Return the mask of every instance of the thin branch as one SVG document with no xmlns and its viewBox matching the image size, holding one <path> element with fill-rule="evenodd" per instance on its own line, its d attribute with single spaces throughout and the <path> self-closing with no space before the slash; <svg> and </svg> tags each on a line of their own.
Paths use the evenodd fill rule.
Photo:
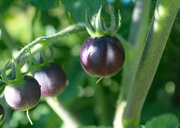
<svg viewBox="0 0 180 128">
<path fill-rule="evenodd" d="M 70 26 L 65 29 L 54 34 L 53 35 L 45 36 L 40 37 L 30 43 L 24 47 L 19 51 L 14 59 L 18 62 L 19 62 L 19 66 L 22 67 L 23 67 L 23 66 L 30 58 L 30 53 L 28 52 L 30 48 L 31 52 L 31 56 L 33 56 L 37 53 L 43 50 L 51 43 L 58 40 L 63 37 L 68 35 L 71 34 L 83 31 L 87 30 L 86 29 L 86 28 L 84 24 L 76 24 L 71 26 Z M 1 79 L 0 82 L 0 86 L 4 85 L 4 84 Z M 7 76 L 11 76 L 11 71 L 10 74 Z M 0 70 L 1 73 L 3 71 L 1 70 Z M 11 63 L 8 64 L 11 65 Z"/>
<path fill-rule="evenodd" d="M 48 104 L 53 110 L 62 120 L 65 124 L 66 127 L 69 128 L 78 128 L 80 125 L 76 120 L 61 103 L 56 97 L 56 99 L 52 97 L 46 97 L 46 101 Z"/>
</svg>

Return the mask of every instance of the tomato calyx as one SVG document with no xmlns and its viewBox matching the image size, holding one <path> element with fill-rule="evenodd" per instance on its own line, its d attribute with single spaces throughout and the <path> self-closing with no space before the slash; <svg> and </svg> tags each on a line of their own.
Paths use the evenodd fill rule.
<svg viewBox="0 0 180 128">
<path fill-rule="evenodd" d="M 25 64 L 27 62 L 29 62 L 29 66 L 27 70 L 26 71 L 22 73 L 21 70 L 23 66 L 24 65 L 20 65 L 20 60 L 18 59 L 22 56 L 16 55 L 20 57 L 19 58 L 17 57 L 13 58 L 11 62 L 9 61 L 3 68 L 1 72 L 1 76 L 2 82 L 3 82 L 9 85 L 13 85 L 20 84 L 24 82 L 23 80 L 25 75 L 27 75 L 30 71 L 32 67 L 32 60 L 30 59 L 26 61 L 25 60 Z M 29 48 L 28 51 L 30 55 L 30 58 L 32 58 L 31 52 Z M 9 72 L 7 75 L 6 72 L 9 71 Z"/>
<path fill-rule="evenodd" d="M 95 15 L 95 20 L 94 27 L 91 23 L 89 16 L 89 10 L 87 9 L 86 8 L 85 15 L 86 28 L 88 32 L 91 36 L 93 38 L 99 38 L 105 36 L 113 36 L 119 29 L 121 25 L 121 17 L 119 9 L 118 12 L 118 23 L 116 23 L 116 19 L 114 14 L 113 9 L 111 5 L 107 6 L 109 7 L 109 12 L 108 12 L 110 16 L 111 22 L 110 21 L 110 25 L 111 26 L 107 27 L 105 21 L 101 15 L 102 10 L 102 6 L 101 5 L 96 16 Z"/>
<path fill-rule="evenodd" d="M 14 59 L 13 58 L 11 65 L 10 67 L 8 62 L 7 64 L 6 64 L 2 70 L 1 74 L 2 80 L 4 83 L 12 85 L 19 84 L 23 83 L 23 78 L 25 74 L 26 76 L 27 72 L 23 74 L 21 73 L 21 69 L 19 65 L 18 66 L 18 62 Z M 9 68 L 11 73 L 12 71 L 12 75 L 11 76 L 6 74 L 6 71 L 9 70 Z"/>
</svg>

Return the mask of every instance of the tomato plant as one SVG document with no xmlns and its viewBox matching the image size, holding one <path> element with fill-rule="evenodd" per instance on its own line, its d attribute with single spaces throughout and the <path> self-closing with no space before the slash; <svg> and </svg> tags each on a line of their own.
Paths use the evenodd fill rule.
<svg viewBox="0 0 180 128">
<path fill-rule="evenodd" d="M 180 5 L 180 0 L 100 0 L 96 1 L 88 0 L 57 0 L 45 1 L 41 0 L 19 1 L 8 0 L 0 2 L 0 95 L 1 93 L 0 102 L 2 109 L 0 106 L 0 127 L 6 128 L 7 127 L 19 128 L 28 127 L 36 127 L 51 128 L 55 127 L 68 128 L 155 128 L 178 128 L 180 116 L 180 102 L 179 59 L 179 39 L 180 29 L 179 20 L 180 13 L 178 12 Z M 38 61 L 36 57 L 37 53 L 41 55 L 43 59 Z M 27 115 L 23 114 L 26 110 Z"/>
</svg>

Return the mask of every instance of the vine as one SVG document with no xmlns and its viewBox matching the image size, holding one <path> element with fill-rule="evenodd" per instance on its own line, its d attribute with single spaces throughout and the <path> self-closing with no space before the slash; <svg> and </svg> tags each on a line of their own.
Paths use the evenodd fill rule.
<svg viewBox="0 0 180 128">
<path fill-rule="evenodd" d="M 68 35 L 71 34 L 87 30 L 84 24 L 76 24 L 71 26 L 70 26 L 65 29 L 58 32 L 52 35 L 47 36 L 43 36 L 38 38 L 27 45 L 20 50 L 14 58 L 13 61 L 19 62 L 18 63 L 19 69 L 21 69 L 27 61 L 37 53 L 43 50 L 51 43 L 58 40 L 63 37 Z M 12 64 L 12 62 L 8 62 L 8 63 L 4 68 L 10 68 Z M 4 87 L 2 86 L 6 83 L 4 83 L 1 78 L 0 83 L 0 87 Z M 12 76 L 12 72 L 11 72 L 7 75 L 8 77 Z M 3 69 L 3 67 L 0 71 L 1 75 L 2 73 Z"/>
</svg>

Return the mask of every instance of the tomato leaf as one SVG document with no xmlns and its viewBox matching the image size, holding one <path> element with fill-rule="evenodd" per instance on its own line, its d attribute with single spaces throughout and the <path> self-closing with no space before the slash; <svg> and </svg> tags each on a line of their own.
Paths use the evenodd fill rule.
<svg viewBox="0 0 180 128">
<path fill-rule="evenodd" d="M 155 117 L 149 121 L 145 124 L 145 128 L 178 128 L 179 124 L 179 122 L 176 116 L 172 114 L 165 114 L 157 117 Z"/>
</svg>

